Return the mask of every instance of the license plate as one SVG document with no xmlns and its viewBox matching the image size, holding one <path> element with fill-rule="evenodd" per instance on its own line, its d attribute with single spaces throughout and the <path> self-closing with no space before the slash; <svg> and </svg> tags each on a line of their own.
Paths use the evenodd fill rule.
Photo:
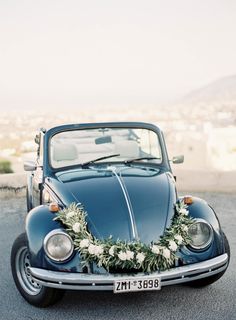
<svg viewBox="0 0 236 320">
<path fill-rule="evenodd" d="M 133 292 L 141 291 L 160 290 L 161 288 L 161 283 L 160 278 L 156 277 L 145 279 L 141 278 L 137 278 L 130 280 L 126 279 L 118 280 L 114 281 L 114 293 Z"/>
</svg>

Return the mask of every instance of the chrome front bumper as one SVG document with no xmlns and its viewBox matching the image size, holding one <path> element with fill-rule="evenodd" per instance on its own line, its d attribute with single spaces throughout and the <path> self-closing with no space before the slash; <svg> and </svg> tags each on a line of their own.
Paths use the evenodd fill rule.
<svg viewBox="0 0 236 320">
<path fill-rule="evenodd" d="M 129 274 L 101 274 L 58 272 L 42 269 L 30 267 L 30 272 L 35 281 L 45 286 L 50 287 L 63 289 L 84 290 L 113 290 L 115 280 L 133 280 L 136 278 L 148 279 L 151 277 L 159 277 L 161 281 L 161 286 L 174 285 L 208 277 L 223 271 L 228 267 L 228 254 L 224 254 L 209 260 L 189 265 L 178 267 L 161 272 Z"/>
</svg>

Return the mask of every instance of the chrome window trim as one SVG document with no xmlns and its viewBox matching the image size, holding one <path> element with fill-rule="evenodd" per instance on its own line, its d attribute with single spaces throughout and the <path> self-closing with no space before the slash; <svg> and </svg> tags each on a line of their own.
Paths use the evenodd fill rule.
<svg viewBox="0 0 236 320">
<path fill-rule="evenodd" d="M 58 203 L 60 207 L 61 206 L 63 207 L 64 205 L 57 195 L 53 192 L 51 188 L 46 184 L 44 184 L 44 188 L 49 194 L 53 201 L 54 202 Z M 48 204 L 47 202 L 46 204 Z"/>
</svg>

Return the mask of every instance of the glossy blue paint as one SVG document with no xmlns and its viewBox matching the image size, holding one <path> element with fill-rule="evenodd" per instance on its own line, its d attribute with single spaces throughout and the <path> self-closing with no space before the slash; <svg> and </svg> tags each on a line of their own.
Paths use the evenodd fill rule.
<svg viewBox="0 0 236 320">
<path fill-rule="evenodd" d="M 27 215 L 25 229 L 26 227 L 26 234 L 28 239 L 28 243 L 31 259 L 32 264 L 38 265 L 38 263 L 44 265 L 44 257 L 43 242 L 44 238 L 51 230 L 56 229 L 62 226 L 57 222 L 53 221 L 54 214 L 49 211 L 47 206 L 38 206 L 30 211 Z"/>
<path fill-rule="evenodd" d="M 84 168 L 78 167 L 65 170 L 56 170 L 51 167 L 48 151 L 50 140 L 54 134 L 67 130 L 103 127 L 121 127 L 144 128 L 155 131 L 159 138 L 161 145 L 163 157 L 161 165 L 146 162 L 136 163 L 128 165 L 123 163 L 113 163 L 124 188 L 132 210 L 138 238 L 143 242 L 148 244 L 154 240 L 158 240 L 170 224 L 174 213 L 174 205 L 178 198 L 174 181 L 169 162 L 163 135 L 160 129 L 154 125 L 143 123 L 100 123 L 96 124 L 80 124 L 60 126 L 51 129 L 44 134 L 44 140 L 43 175 L 42 188 L 46 188 L 63 208 L 74 202 L 83 204 L 88 214 L 87 218 L 89 230 L 98 238 L 105 238 L 112 235 L 114 239 L 120 239 L 129 241 L 133 240 L 132 227 L 127 204 L 124 194 L 117 178 L 113 172 L 107 169 L 107 163 L 98 163 L 92 166 Z M 26 229 L 32 266 L 52 270 L 78 272 L 82 271 L 81 261 L 77 251 L 68 262 L 58 263 L 51 261 L 45 254 L 43 247 L 43 239 L 51 230 L 64 227 L 58 222 L 53 221 L 54 214 L 49 211 L 48 206 L 44 205 L 35 208 L 29 212 L 26 222 Z M 199 252 L 183 248 L 179 253 L 179 265 L 194 263 L 208 259 L 224 253 L 224 246 L 222 238 L 222 232 L 216 215 L 211 207 L 202 199 L 194 198 L 194 203 L 189 206 L 190 215 L 194 218 L 201 218 L 207 220 L 212 226 L 214 230 L 214 241 L 206 250 Z M 105 270 L 97 268 L 96 273 Z"/>
<path fill-rule="evenodd" d="M 222 232 L 219 221 L 216 214 L 212 208 L 210 207 L 206 201 L 197 197 L 193 197 L 193 204 L 189 206 L 189 211 L 190 215 L 194 218 L 198 218 L 203 219 L 210 223 L 213 228 L 214 236 L 214 243 L 213 241 L 211 248 L 210 246 L 211 251 L 211 255 L 208 257 L 213 257 L 222 253 L 224 253 L 224 244 L 222 234 Z"/>
<path fill-rule="evenodd" d="M 51 231 L 55 229 L 62 229 L 63 231 L 63 226 L 58 222 L 53 220 L 55 216 L 55 214 L 49 211 L 49 206 L 43 205 L 31 210 L 27 215 L 25 228 L 28 241 L 28 245 L 30 254 L 31 266 L 36 267 L 43 268 L 51 270 L 59 271 L 82 272 L 82 267 L 80 257 L 75 251 L 73 255 L 68 261 L 62 263 L 53 261 L 48 258 L 45 253 L 43 245 L 44 239 L 47 234 Z"/>
<path fill-rule="evenodd" d="M 133 240 L 128 209 L 122 190 L 115 175 L 104 166 L 96 166 L 96 168 L 71 170 L 56 174 L 57 179 L 61 182 L 60 189 L 54 190 L 63 200 L 68 206 L 71 202 L 67 203 L 63 195 L 69 191 L 71 192 L 70 201 L 73 195 L 74 200 L 78 203 L 82 203 L 88 214 L 88 225 L 91 232 L 98 238 L 105 238 L 112 235 L 114 239 L 120 239 L 129 241 Z M 169 225 L 174 213 L 174 204 L 176 201 L 176 195 L 173 184 L 169 182 L 169 176 L 163 170 L 139 166 L 131 166 L 117 165 L 117 173 L 119 174 L 126 189 L 134 215 L 134 221 L 137 227 L 138 235 L 138 239 L 145 243 L 149 243 L 163 235 L 167 221 Z M 53 189 L 52 184 L 49 188 Z"/>
</svg>

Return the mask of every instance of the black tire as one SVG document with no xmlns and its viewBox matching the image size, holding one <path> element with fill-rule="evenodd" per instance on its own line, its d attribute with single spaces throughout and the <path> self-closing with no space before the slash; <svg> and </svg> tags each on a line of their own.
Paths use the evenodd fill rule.
<svg viewBox="0 0 236 320">
<path fill-rule="evenodd" d="M 27 269 L 30 265 L 26 234 L 23 233 L 17 237 L 13 244 L 11 252 L 11 268 L 14 281 L 17 288 L 26 301 L 35 306 L 44 308 L 57 302 L 62 299 L 64 294 L 64 290 L 59 290 L 52 288 L 45 287 L 35 282 L 32 278 L 29 272 L 27 272 Z"/>
<path fill-rule="evenodd" d="M 227 267 L 225 270 L 215 275 L 212 275 L 212 276 L 197 280 L 187 283 L 188 286 L 196 288 L 201 288 L 212 284 L 218 280 L 223 276 L 227 269 Z M 230 257 L 230 248 L 228 240 L 225 234 L 223 233 L 222 232 L 223 236 L 225 248 L 225 251 L 228 255 L 228 263 L 229 265 Z"/>
</svg>

